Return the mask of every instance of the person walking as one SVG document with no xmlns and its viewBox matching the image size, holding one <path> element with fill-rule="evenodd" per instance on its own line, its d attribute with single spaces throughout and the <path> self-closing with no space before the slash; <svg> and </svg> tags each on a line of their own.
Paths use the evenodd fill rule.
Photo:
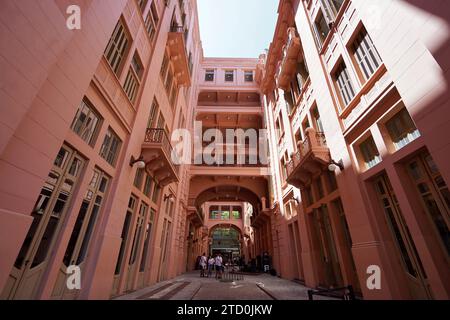
<svg viewBox="0 0 450 320">
<path fill-rule="evenodd" d="M 216 256 L 215 260 L 216 278 L 217 279 L 221 279 L 222 277 L 222 266 L 223 260 L 221 255 L 220 253 Z"/>
<path fill-rule="evenodd" d="M 205 273 L 207 265 L 207 258 L 205 253 L 203 253 L 203 254 L 200 258 L 200 263 L 199 261 L 200 267 L 200 275 L 201 277 L 205 277 L 206 275 Z"/>
<path fill-rule="evenodd" d="M 209 278 L 212 274 L 212 271 L 214 267 L 215 261 L 215 260 L 211 255 L 208 260 L 208 276 Z"/>
</svg>

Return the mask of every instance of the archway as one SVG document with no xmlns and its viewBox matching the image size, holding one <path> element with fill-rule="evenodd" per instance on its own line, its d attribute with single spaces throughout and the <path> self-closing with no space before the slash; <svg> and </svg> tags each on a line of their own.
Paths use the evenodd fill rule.
<svg viewBox="0 0 450 320">
<path fill-rule="evenodd" d="M 230 224 L 216 224 L 210 231 L 210 236 L 209 251 L 210 255 L 214 256 L 219 253 L 222 255 L 224 263 L 233 263 L 242 256 L 242 230 L 235 226 Z"/>
</svg>

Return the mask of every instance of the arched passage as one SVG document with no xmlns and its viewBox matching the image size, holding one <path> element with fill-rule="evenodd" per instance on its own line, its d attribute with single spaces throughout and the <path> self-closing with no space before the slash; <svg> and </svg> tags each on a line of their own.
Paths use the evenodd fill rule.
<svg viewBox="0 0 450 320">
<path fill-rule="evenodd" d="M 215 254 L 220 253 L 223 257 L 224 263 L 231 262 L 240 257 L 242 253 L 242 243 L 243 233 L 241 229 L 236 226 L 232 224 L 219 224 L 221 223 L 215 225 L 211 228 L 210 233 L 209 254 L 214 256 Z"/>
<path fill-rule="evenodd" d="M 233 201 L 240 202 L 244 201 L 250 203 L 255 208 L 261 208 L 261 199 L 252 191 L 244 187 L 233 185 L 219 185 L 207 189 L 198 194 L 194 201 L 195 207 L 200 207 L 203 203 L 211 201 Z"/>
</svg>

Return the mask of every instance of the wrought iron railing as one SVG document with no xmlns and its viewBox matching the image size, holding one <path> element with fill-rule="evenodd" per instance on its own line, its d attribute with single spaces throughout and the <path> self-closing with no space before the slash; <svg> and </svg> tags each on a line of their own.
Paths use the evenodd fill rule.
<svg viewBox="0 0 450 320">
<path fill-rule="evenodd" d="M 324 133 L 320 132 L 316 132 L 312 127 L 306 134 L 305 140 L 299 142 L 297 146 L 297 151 L 293 153 L 290 161 L 286 164 L 287 176 L 290 176 L 294 170 L 299 164 L 306 155 L 311 151 L 313 147 L 317 146 L 322 147 L 326 147 L 326 139 Z"/>
<path fill-rule="evenodd" d="M 170 140 L 165 130 L 160 128 L 147 128 L 144 142 L 147 143 L 152 143 L 161 144 L 161 147 L 168 158 L 173 164 L 176 172 L 178 175 L 179 169 L 178 161 L 173 161 L 173 157 L 176 157 L 175 153 L 172 152 L 173 150 Z"/>
</svg>

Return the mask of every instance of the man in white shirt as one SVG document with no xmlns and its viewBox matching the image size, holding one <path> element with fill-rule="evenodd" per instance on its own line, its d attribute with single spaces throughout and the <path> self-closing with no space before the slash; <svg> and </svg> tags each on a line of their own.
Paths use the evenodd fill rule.
<svg viewBox="0 0 450 320">
<path fill-rule="evenodd" d="M 210 256 L 209 260 L 208 261 L 208 276 L 209 278 L 212 274 L 212 271 L 214 267 L 215 261 L 214 257 Z"/>
<path fill-rule="evenodd" d="M 223 260 L 221 255 L 220 253 L 216 256 L 215 260 L 216 276 L 216 280 L 217 278 L 221 279 L 222 277 L 222 264 Z"/>
<path fill-rule="evenodd" d="M 207 265 L 207 258 L 205 253 L 204 252 L 200 259 L 200 268 L 201 270 L 200 275 L 201 277 L 205 277 L 205 272 Z"/>
</svg>

